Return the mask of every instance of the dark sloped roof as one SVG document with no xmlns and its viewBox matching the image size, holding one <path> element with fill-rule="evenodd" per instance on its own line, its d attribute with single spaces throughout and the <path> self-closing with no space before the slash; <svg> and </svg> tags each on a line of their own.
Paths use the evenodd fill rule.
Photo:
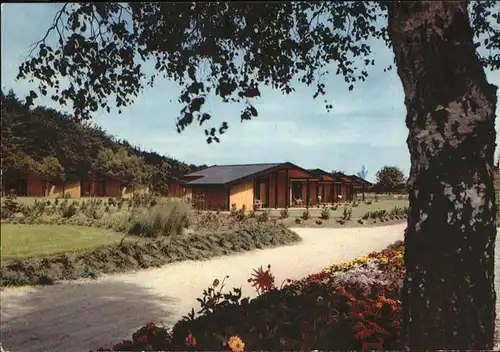
<svg viewBox="0 0 500 352">
<path fill-rule="evenodd" d="M 198 177 L 198 178 L 185 183 L 186 186 L 191 185 L 222 185 L 260 173 L 280 166 L 287 163 L 267 163 L 265 164 L 252 164 L 212 166 L 208 168 L 186 175 L 186 178 Z"/>
<path fill-rule="evenodd" d="M 372 184 L 372 183 L 356 175 L 350 175 L 346 177 L 348 177 L 359 183 L 363 184 L 363 183 L 369 186 L 373 185 Z"/>
<path fill-rule="evenodd" d="M 325 171 L 319 168 L 315 168 L 317 169 L 312 169 L 308 170 L 311 174 L 318 178 L 323 179 L 324 176 L 328 176 L 332 178 L 336 178 L 332 174 Z"/>
<path fill-rule="evenodd" d="M 354 180 L 349 176 L 341 172 L 336 172 L 331 175 L 335 178 L 343 178 L 348 180 L 352 182 L 354 182 Z"/>
</svg>

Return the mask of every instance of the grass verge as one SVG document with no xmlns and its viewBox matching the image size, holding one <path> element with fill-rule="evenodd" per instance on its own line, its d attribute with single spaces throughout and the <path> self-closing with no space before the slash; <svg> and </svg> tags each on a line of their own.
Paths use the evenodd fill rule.
<svg viewBox="0 0 500 352">
<path fill-rule="evenodd" d="M 195 234 L 182 236 L 153 239 L 143 239 L 136 241 L 125 241 L 113 246 L 106 246 L 83 252 L 65 254 L 44 258 L 35 258 L 9 261 L 1 266 L 1 286 L 11 286 L 52 284 L 59 280 L 72 280 L 82 278 L 97 278 L 100 274 L 122 272 L 159 266 L 173 262 L 187 260 L 202 260 L 217 256 L 256 249 L 289 244 L 300 241 L 300 237 L 284 226 L 267 224 L 249 226 L 234 232 L 199 235 Z"/>
<path fill-rule="evenodd" d="M 15 259 L 24 259 L 32 257 L 44 257 L 60 253 L 67 253 L 75 251 L 90 250 L 102 246 L 118 244 L 124 236 L 122 234 L 98 228 L 62 225 L 56 226 L 44 225 L 1 224 L 1 257 L 2 262 Z"/>
</svg>

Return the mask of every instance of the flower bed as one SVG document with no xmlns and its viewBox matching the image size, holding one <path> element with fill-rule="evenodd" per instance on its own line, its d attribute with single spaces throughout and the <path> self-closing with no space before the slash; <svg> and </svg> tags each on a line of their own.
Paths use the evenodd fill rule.
<svg viewBox="0 0 500 352">
<path fill-rule="evenodd" d="M 112 350 L 128 351 L 145 350 L 230 350 L 234 351 L 270 349 L 309 350 L 313 349 L 336 350 L 401 349 L 399 341 L 401 314 L 400 294 L 405 270 L 402 265 L 403 245 L 400 241 L 383 251 L 327 268 L 320 272 L 299 280 L 287 280 L 277 288 L 270 267 L 256 269 L 249 280 L 260 295 L 254 299 L 242 298 L 241 289 L 224 292 L 224 282 L 216 279 L 199 300 L 202 309 L 197 313 L 193 311 L 175 324 L 172 330 L 149 323 L 134 334 L 131 339 L 115 345 Z"/>
</svg>

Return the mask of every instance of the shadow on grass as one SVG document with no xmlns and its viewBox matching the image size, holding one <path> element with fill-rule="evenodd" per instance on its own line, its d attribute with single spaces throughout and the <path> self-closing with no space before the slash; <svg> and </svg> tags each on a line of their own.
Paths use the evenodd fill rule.
<svg viewBox="0 0 500 352">
<path fill-rule="evenodd" d="M 168 307 L 177 303 L 171 299 L 153 294 L 146 289 L 131 283 L 108 280 L 96 282 L 74 282 L 39 288 L 9 289 L 1 292 L 1 342 L 4 349 L 11 352 L 46 351 L 83 351 L 96 350 L 101 347 L 111 348 L 113 344 L 130 338 L 131 334 L 150 321 L 168 320 L 171 313 Z"/>
</svg>

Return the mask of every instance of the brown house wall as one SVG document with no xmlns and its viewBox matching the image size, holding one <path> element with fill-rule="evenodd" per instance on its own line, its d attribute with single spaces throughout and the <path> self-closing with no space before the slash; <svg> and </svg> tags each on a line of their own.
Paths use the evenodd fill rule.
<svg viewBox="0 0 500 352">
<path fill-rule="evenodd" d="M 44 196 L 44 192 L 43 194 L 45 182 L 41 177 L 36 174 L 32 172 L 28 172 L 27 177 L 27 196 L 32 197 L 39 197 Z"/>
<path fill-rule="evenodd" d="M 122 193 L 121 190 L 122 190 L 121 183 L 119 180 L 111 179 L 106 179 L 105 184 L 106 184 L 105 189 L 105 196 L 108 197 L 120 197 Z"/>
<path fill-rule="evenodd" d="M 325 202 L 330 202 L 332 201 L 331 192 L 331 184 L 324 184 L 324 198 L 323 198 Z"/>
<path fill-rule="evenodd" d="M 178 198 L 182 197 L 184 193 L 182 188 L 181 187 L 180 183 L 170 183 L 169 186 L 169 196 L 172 197 L 178 197 Z"/>
<path fill-rule="evenodd" d="M 194 206 L 202 209 L 211 210 L 228 210 L 228 203 L 227 205 L 228 198 L 228 189 L 221 187 L 216 188 L 198 189 L 192 189 L 193 200 Z"/>
<path fill-rule="evenodd" d="M 281 171 L 278 176 L 278 202 L 277 207 L 282 208 L 286 207 L 286 198 L 290 188 L 289 188 L 287 189 L 287 184 L 286 171 Z M 291 197 L 288 198 L 291 199 Z M 289 184 L 288 185 L 290 187 Z"/>
</svg>

